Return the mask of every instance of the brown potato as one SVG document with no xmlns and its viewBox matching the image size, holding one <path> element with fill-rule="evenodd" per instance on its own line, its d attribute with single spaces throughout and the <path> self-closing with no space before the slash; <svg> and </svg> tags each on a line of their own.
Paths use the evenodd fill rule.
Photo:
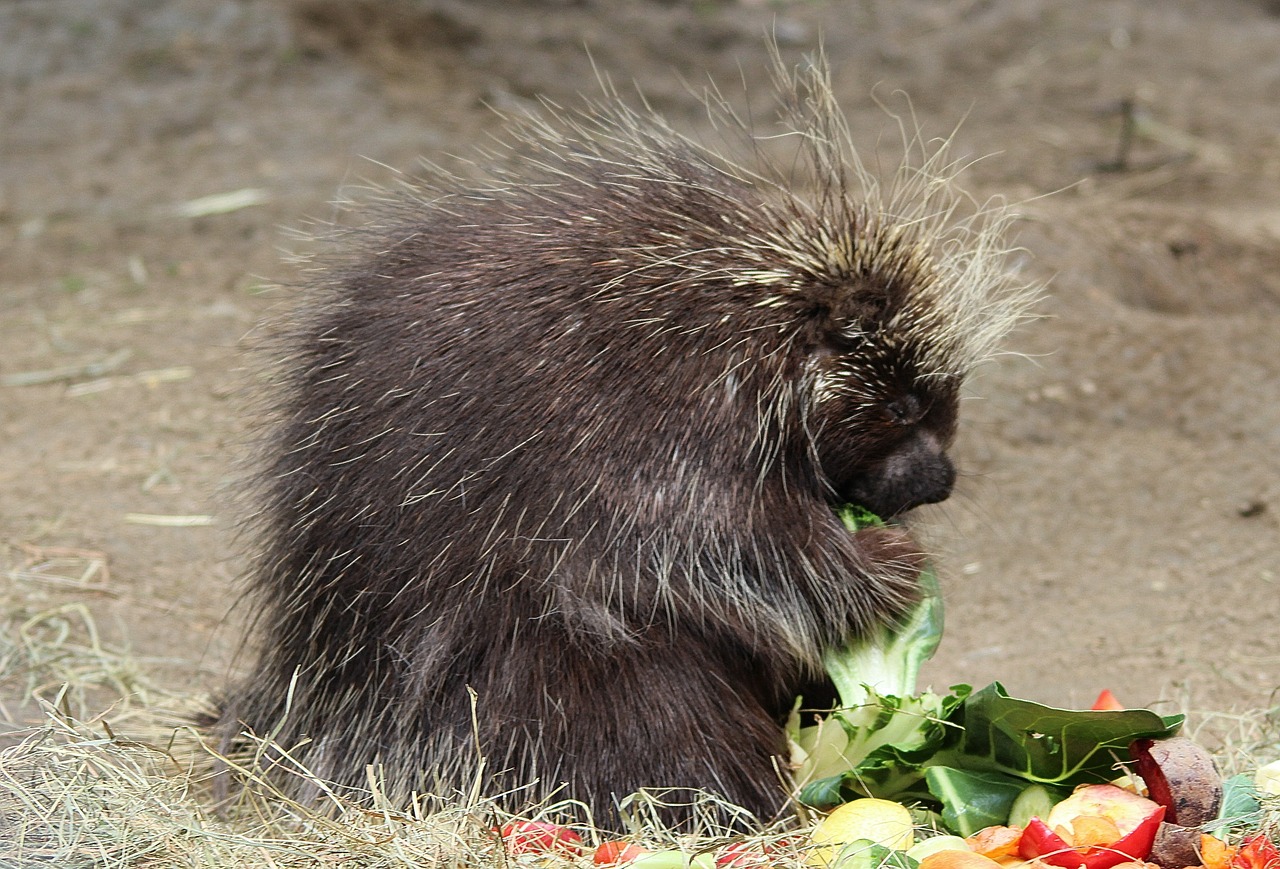
<svg viewBox="0 0 1280 869">
<path fill-rule="evenodd" d="M 1199 845 L 1202 832 L 1199 828 L 1182 826 L 1165 822 L 1159 829 L 1151 851 L 1147 858 L 1150 862 L 1173 869 L 1180 867 L 1193 867 L 1201 864 Z"/>
<path fill-rule="evenodd" d="M 1147 786 L 1149 798 L 1166 807 L 1165 825 L 1198 826 L 1216 818 L 1222 801 L 1222 781 L 1213 759 L 1205 749 L 1187 737 L 1174 737 L 1161 740 L 1136 740 L 1130 748 L 1137 772 Z"/>
</svg>

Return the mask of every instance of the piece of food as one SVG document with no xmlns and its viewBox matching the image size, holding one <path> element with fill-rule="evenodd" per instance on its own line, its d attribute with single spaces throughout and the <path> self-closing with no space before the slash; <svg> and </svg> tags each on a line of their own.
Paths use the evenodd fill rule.
<svg viewBox="0 0 1280 869">
<path fill-rule="evenodd" d="M 1199 848 L 1202 831 L 1197 827 L 1186 827 L 1165 822 L 1160 825 L 1147 859 L 1163 867 L 1194 867 L 1201 863 Z"/>
<path fill-rule="evenodd" d="M 1060 793 L 1053 792 L 1043 784 L 1036 783 L 1028 786 L 1020 792 L 1012 804 L 1008 817 L 1008 825 L 1014 827 L 1024 827 L 1032 817 L 1047 817 L 1054 805 L 1062 799 Z"/>
<path fill-rule="evenodd" d="M 715 869 L 714 857 L 709 853 L 691 854 L 675 849 L 648 851 L 627 864 L 627 869 Z"/>
<path fill-rule="evenodd" d="M 943 621 L 942 599 L 937 577 L 931 568 L 926 567 L 919 579 L 920 602 L 898 625 L 878 625 L 849 648 L 830 650 L 824 658 L 825 668 L 836 688 L 843 708 L 859 707 L 876 695 L 905 698 L 915 695 L 917 677 L 921 665 L 931 657 L 941 640 Z M 850 532 L 884 526 L 884 521 L 866 510 L 846 504 L 838 510 L 841 521 Z"/>
<path fill-rule="evenodd" d="M 1022 833 L 1021 826 L 996 826 L 985 827 L 964 839 L 974 852 L 993 859 L 1010 858 L 1017 856 Z"/>
<path fill-rule="evenodd" d="M 941 804 L 939 817 L 948 830 L 962 836 L 972 835 L 983 828 L 1008 822 L 1013 807 L 1026 785 L 1025 780 L 997 771 L 984 771 L 935 765 L 925 769 L 925 780 L 931 793 Z"/>
<path fill-rule="evenodd" d="M 1280 865 L 1280 849 L 1263 833 L 1256 833 L 1248 838 L 1238 847 L 1230 845 L 1217 837 L 1207 834 L 1202 835 L 1200 847 L 1201 862 L 1205 869 L 1277 869 Z"/>
<path fill-rule="evenodd" d="M 940 587 L 935 573 L 927 567 L 919 576 L 919 602 L 899 623 L 878 626 L 849 646 L 827 650 L 823 664 L 839 696 L 840 707 L 815 726 L 800 728 L 797 715 L 789 729 L 797 784 L 803 788 L 818 784 L 801 794 L 801 802 L 817 807 L 831 807 L 856 795 L 895 798 L 907 797 L 924 776 L 915 755 L 929 756 L 942 748 L 947 738 L 945 721 L 960 699 L 915 690 L 920 665 L 931 656 L 941 639 L 943 614 Z M 850 533 L 885 525 L 878 516 L 847 504 L 837 512 Z"/>
<path fill-rule="evenodd" d="M 1093 705 L 1088 707 L 1095 712 L 1119 712 L 1124 708 L 1124 704 L 1111 693 L 1111 689 L 1102 689 L 1098 694 L 1098 699 L 1093 701 Z"/>
<path fill-rule="evenodd" d="M 1200 845 L 1201 864 L 1207 869 L 1228 869 L 1237 850 L 1218 837 L 1208 834 L 1202 834 Z"/>
<path fill-rule="evenodd" d="M 1091 707 L 1091 711 L 1120 711 L 1126 708 L 1118 699 L 1110 689 L 1103 689 L 1099 694 Z"/>
<path fill-rule="evenodd" d="M 565 826 L 543 821 L 516 821 L 504 825 L 499 831 L 508 852 L 513 855 L 536 853 L 554 853 L 574 857 L 581 855 L 584 849 L 581 837 L 577 832 Z"/>
<path fill-rule="evenodd" d="M 1222 804 L 1216 820 L 1202 826 L 1202 831 L 1224 840 L 1233 840 L 1259 829 L 1264 820 L 1262 801 L 1268 796 L 1258 787 L 1257 778 L 1257 774 L 1238 773 L 1227 778 L 1222 782 L 1223 792 Z"/>
<path fill-rule="evenodd" d="M 1245 841 L 1239 848 L 1231 859 L 1232 869 L 1280 869 L 1280 851 L 1267 835 L 1261 833 L 1257 833 Z"/>
<path fill-rule="evenodd" d="M 632 842 L 621 840 L 609 840 L 601 843 L 594 851 L 592 861 L 595 866 L 619 866 L 629 864 L 651 851 Z"/>
<path fill-rule="evenodd" d="M 989 857 L 967 850 L 951 850 L 941 850 L 920 860 L 919 869 L 1002 869 L 1001 864 Z"/>
<path fill-rule="evenodd" d="M 762 843 L 736 842 L 721 847 L 714 852 L 714 862 L 717 869 L 762 869 L 771 865 L 771 849 Z"/>
<path fill-rule="evenodd" d="M 912 818 L 908 809 L 900 803 L 882 799 L 864 798 L 840 805 L 820 823 L 811 835 L 811 841 L 814 846 L 806 860 L 807 865 L 823 869 L 832 865 L 844 847 L 860 840 L 867 840 L 891 850 L 906 851 L 914 842 L 914 830 Z"/>
<path fill-rule="evenodd" d="M 1185 737 L 1171 737 L 1157 740 L 1149 739 L 1135 740 L 1130 747 L 1137 773 L 1142 779 L 1152 800 L 1166 808 L 1165 820 L 1169 823 L 1189 827 L 1199 826 L 1215 819 L 1221 806 L 1223 791 L 1221 776 L 1208 752 L 1192 740 Z"/>
<path fill-rule="evenodd" d="M 1259 767 L 1255 772 L 1254 783 L 1257 790 L 1263 794 L 1280 795 L 1280 759 Z"/>
<path fill-rule="evenodd" d="M 1066 869 L 1106 869 L 1131 860 L 1146 860 L 1165 813 L 1164 807 L 1136 794 L 1110 784 L 1082 786 L 1053 808 L 1046 819 L 1032 818 L 1024 829 L 1019 845 L 1019 856 L 1026 860 L 1035 859 Z"/>
<path fill-rule="evenodd" d="M 949 850 L 974 851 L 966 839 L 958 836 L 950 835 L 941 835 L 922 839 L 906 850 L 907 856 L 917 861 L 921 861 L 925 858 L 940 851 Z"/>
</svg>

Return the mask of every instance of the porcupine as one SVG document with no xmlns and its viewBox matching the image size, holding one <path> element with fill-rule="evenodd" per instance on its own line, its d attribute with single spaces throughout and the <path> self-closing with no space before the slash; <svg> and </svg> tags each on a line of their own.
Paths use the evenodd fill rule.
<svg viewBox="0 0 1280 869">
<path fill-rule="evenodd" d="M 1007 208 L 977 207 L 958 217 L 953 163 L 909 136 L 925 157 L 880 184 L 859 162 L 822 65 L 778 75 L 783 124 L 799 160 L 767 160 L 747 124 L 728 121 L 756 166 L 679 134 L 652 111 L 630 109 L 612 93 L 574 113 L 548 107 L 517 123 L 507 154 L 479 181 L 443 175 L 397 197 L 383 223 L 357 231 L 352 253 L 323 275 L 290 330 L 259 487 L 258 550 L 249 583 L 260 621 L 257 665 L 226 695 L 220 726 L 229 739 L 244 727 L 276 739 L 320 778 L 359 788 L 373 763 L 388 797 L 513 789 L 519 801 L 565 796 L 587 803 L 600 823 L 616 820 L 616 800 L 642 787 L 705 787 L 765 818 L 785 803 L 779 770 L 785 721 L 797 697 L 831 699 L 821 655 L 902 611 L 912 601 L 924 554 L 902 525 L 848 533 L 832 508 L 850 501 L 889 518 L 949 496 L 956 474 L 949 458 L 961 381 L 1022 315 L 1032 294 L 1011 268 Z"/>
</svg>

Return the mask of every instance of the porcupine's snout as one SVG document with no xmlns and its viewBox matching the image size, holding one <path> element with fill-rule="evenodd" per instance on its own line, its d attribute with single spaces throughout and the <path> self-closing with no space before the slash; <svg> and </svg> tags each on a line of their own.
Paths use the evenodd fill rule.
<svg viewBox="0 0 1280 869">
<path fill-rule="evenodd" d="M 919 430 L 891 453 L 876 467 L 855 479 L 846 494 L 851 502 L 863 506 L 882 517 L 892 517 L 922 505 L 944 501 L 950 496 L 956 477 L 955 467 L 945 451 L 945 446 L 935 434 L 926 430 Z"/>
</svg>

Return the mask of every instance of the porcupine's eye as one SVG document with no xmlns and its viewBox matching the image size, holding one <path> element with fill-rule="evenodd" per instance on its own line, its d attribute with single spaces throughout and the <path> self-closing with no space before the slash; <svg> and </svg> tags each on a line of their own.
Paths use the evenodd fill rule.
<svg viewBox="0 0 1280 869">
<path fill-rule="evenodd" d="M 920 399 L 913 394 L 907 394 L 884 404 L 884 412 L 888 420 L 892 425 L 901 426 L 910 426 L 920 421 L 924 414 L 925 407 Z"/>
</svg>

